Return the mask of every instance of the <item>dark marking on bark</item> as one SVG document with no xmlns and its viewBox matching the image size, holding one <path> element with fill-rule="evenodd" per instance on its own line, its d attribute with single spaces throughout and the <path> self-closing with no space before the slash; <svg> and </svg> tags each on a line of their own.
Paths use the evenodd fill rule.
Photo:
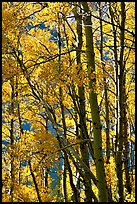
<svg viewBox="0 0 137 204">
<path fill-rule="evenodd" d="M 102 150 L 102 147 L 99 147 L 99 150 Z"/>
</svg>

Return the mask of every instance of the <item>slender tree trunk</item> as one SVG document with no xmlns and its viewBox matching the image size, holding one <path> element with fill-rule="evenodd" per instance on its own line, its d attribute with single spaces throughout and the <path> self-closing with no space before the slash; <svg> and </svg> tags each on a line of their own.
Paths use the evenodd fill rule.
<svg viewBox="0 0 137 204">
<path fill-rule="evenodd" d="M 126 15 L 125 10 L 125 3 L 123 2 L 121 2 L 121 26 L 120 41 L 121 45 L 120 58 L 119 66 L 120 66 L 119 86 L 119 105 L 120 111 L 119 126 L 118 149 L 116 161 L 117 170 L 118 184 L 119 201 L 122 202 L 124 202 L 124 193 L 123 178 L 123 174 L 122 167 L 123 163 L 122 159 L 123 145 L 124 125 L 124 92 L 123 88 L 124 76 L 124 63 L 123 59 L 124 53 L 124 37 L 125 19 Z"/>
<path fill-rule="evenodd" d="M 123 89 L 124 93 L 124 139 L 123 137 L 124 143 L 124 148 L 125 146 L 124 155 L 124 164 L 125 174 L 126 182 L 125 186 L 129 194 L 131 194 L 131 188 L 130 177 L 128 165 L 128 157 L 129 153 L 128 144 L 128 132 L 127 134 L 128 126 L 127 116 L 126 113 L 127 115 L 126 108 L 126 101 L 127 97 L 126 96 L 125 81 L 125 77 L 124 75 L 123 87 L 124 91 Z"/>
<path fill-rule="evenodd" d="M 115 135 L 114 150 L 116 155 L 118 143 L 118 129 L 119 123 L 118 125 L 119 109 L 118 99 L 119 93 L 119 88 L 118 90 L 119 83 L 118 72 L 119 74 L 118 67 L 118 61 L 117 46 L 117 42 L 116 29 L 114 25 L 114 12 L 113 12 L 111 7 L 111 3 L 109 3 L 109 9 L 112 25 L 113 34 L 114 44 L 114 52 L 113 50 L 114 54 L 115 70 L 114 69 L 115 75 Z"/>
<path fill-rule="evenodd" d="M 70 184 L 73 192 L 72 199 L 75 202 L 80 202 L 80 187 L 79 183 L 80 183 L 78 180 L 77 184 L 79 185 L 75 186 L 75 182 L 73 182 L 72 172 L 70 167 L 70 163 L 68 163 L 68 170 L 70 177 Z M 75 124 L 74 126 L 76 137 L 78 136 L 78 114 L 76 105 L 74 102 L 74 120 Z M 66 38 L 67 49 L 69 52 L 69 46 L 68 39 L 65 27 L 65 25 L 63 24 L 65 36 Z M 68 53 L 69 57 L 69 66 L 71 66 L 71 59 L 70 52 Z M 75 87 L 73 83 L 72 87 L 74 88 L 72 88 L 74 91 L 75 94 Z M 74 167 L 77 170 L 74 170 L 76 173 L 75 177 L 76 175 L 77 177 L 77 173 L 79 173 L 76 168 Z M 79 155 L 79 148 L 76 149 L 76 150 Z M 72 97 L 73 101 L 75 101 L 74 97 Z M 70 91 L 70 87 L 68 87 L 69 89 Z"/>
<path fill-rule="evenodd" d="M 48 175 L 49 177 L 48 169 L 49 171 L 48 167 L 44 167 L 43 169 L 42 167 L 43 175 L 44 179 L 43 182 L 44 186 L 43 184 L 44 187 L 48 187 Z M 46 118 L 45 125 L 46 129 L 46 133 L 48 133 L 48 118 Z"/>
<path fill-rule="evenodd" d="M 66 162 L 67 156 L 68 155 L 64 154 L 64 166 L 63 179 L 63 183 L 64 197 L 64 201 L 67 202 L 68 202 L 67 184 L 66 182 L 67 174 L 67 164 Z M 66 137 L 66 127 L 65 120 L 64 111 L 64 107 L 62 102 L 63 100 L 62 96 L 63 92 L 62 94 L 62 89 L 60 86 L 59 88 L 60 103 L 61 109 L 62 119 L 64 134 L 65 139 Z M 61 71 L 61 65 L 60 67 L 61 59 L 61 40 L 60 25 L 60 17 L 59 15 L 61 14 L 58 14 L 58 47 L 59 61 L 59 65 L 58 70 L 59 68 L 59 74 Z"/>
<path fill-rule="evenodd" d="M 18 121 L 19 124 L 20 134 L 19 136 L 21 141 L 21 138 L 24 132 L 22 127 L 22 123 L 20 111 L 20 105 L 18 99 L 18 76 L 16 76 L 16 94 L 15 94 L 17 106 Z M 18 163 L 19 161 L 19 171 L 18 176 L 19 174 L 18 178 L 19 182 L 19 186 L 21 183 L 21 162 L 19 159 Z M 18 66 L 17 64 L 17 68 L 18 70 Z"/>
<path fill-rule="evenodd" d="M 28 163 L 30 170 L 33 180 L 33 181 L 37 195 L 39 203 L 40 202 L 42 202 L 39 190 L 38 185 L 36 181 L 36 178 L 32 169 L 31 162 L 32 161 L 28 160 Z"/>
<path fill-rule="evenodd" d="M 67 163 L 63 163 L 66 165 L 66 170 L 68 170 L 69 177 L 71 189 L 72 189 L 73 200 L 74 202 L 78 202 L 79 200 L 79 196 L 78 198 L 79 194 L 78 191 L 75 185 L 74 184 L 73 180 L 73 176 L 72 172 L 68 158 L 68 156 L 66 150 L 63 150 L 63 155 L 65 156 L 66 162 Z M 60 148 L 64 147 L 63 146 L 63 145 L 60 139 L 59 135 L 58 134 L 57 139 L 58 139 Z M 64 184 L 63 187 L 64 188 Z M 64 189 L 63 190 L 64 193 Z"/>
<path fill-rule="evenodd" d="M 72 190 L 74 202 L 78 202 L 78 192 L 74 184 L 73 180 L 73 176 L 72 172 L 68 158 L 68 157 L 65 151 L 64 152 L 64 165 L 63 182 L 64 194 L 65 202 L 68 202 L 68 197 L 67 186 L 66 179 L 67 169 L 69 174 L 70 185 Z M 64 111 L 63 98 L 63 94 L 62 89 L 60 86 L 59 89 L 60 103 L 62 119 L 64 135 L 64 136 L 66 140 L 67 136 L 66 134 L 67 132 L 67 128 L 65 118 Z M 60 30 L 60 26 L 59 24 L 58 31 L 58 41 L 59 63 L 59 72 L 61 72 L 60 61 L 61 63 L 61 39 Z"/>
<path fill-rule="evenodd" d="M 94 56 L 93 37 L 92 28 L 91 17 L 88 15 L 86 15 L 84 18 L 85 31 L 86 39 L 86 47 L 88 66 L 88 71 L 89 85 L 90 91 L 89 95 L 90 99 L 90 103 L 92 119 L 93 126 L 94 144 L 94 152 L 96 167 L 96 172 L 98 183 L 99 197 L 99 201 L 102 202 L 108 202 L 108 193 L 105 174 L 104 162 L 102 152 L 102 145 L 101 126 L 100 122 L 99 109 L 97 99 L 97 95 L 95 89 L 96 79 L 91 80 L 91 76 L 93 76 L 95 71 L 95 61 Z M 85 12 L 85 14 L 89 14 L 90 13 L 89 10 L 87 2 L 82 2 L 82 5 Z"/>
<path fill-rule="evenodd" d="M 40 171 L 41 173 L 41 185 L 44 187 L 48 187 L 48 174 L 49 176 L 48 172 L 48 168 L 44 167 L 43 168 L 42 167 Z"/>
<path fill-rule="evenodd" d="M 10 190 L 11 202 L 14 202 L 14 189 L 15 173 L 14 158 L 13 151 L 14 153 L 14 120 L 13 118 L 11 119 L 10 128 L 10 133 L 11 147 L 12 151 L 11 156 L 11 186 Z M 15 115 L 14 114 L 14 98 L 15 94 L 14 85 L 14 79 L 15 78 L 11 79 L 11 101 L 10 112 L 12 117 Z"/>
<path fill-rule="evenodd" d="M 107 161 L 105 162 L 109 163 L 110 155 L 110 144 L 109 129 L 109 113 L 108 100 L 107 85 L 106 78 L 104 77 L 103 78 L 104 82 L 104 86 L 105 98 L 105 109 L 106 117 L 105 115 L 106 127 L 106 151 Z M 100 50 L 100 54 L 102 65 L 103 72 L 103 76 L 104 76 L 104 72 L 105 73 L 104 71 L 105 67 L 103 61 L 103 31 L 102 20 L 102 16 L 101 7 L 99 7 L 100 21 L 100 33 L 101 37 Z M 99 1 L 99 6 L 101 5 Z"/>
<path fill-rule="evenodd" d="M 82 86 L 80 87 L 79 85 L 78 89 L 79 101 L 79 127 L 80 131 L 78 132 L 80 132 L 78 137 L 83 140 L 84 139 L 88 138 L 88 135 L 86 123 L 86 117 L 85 102 L 84 87 Z M 83 162 L 90 168 L 89 165 L 89 160 L 88 149 L 87 142 L 80 144 L 80 149 L 82 157 Z M 91 182 L 91 180 L 84 180 L 85 188 L 86 202 L 92 202 L 92 198 L 91 196 L 90 189 L 87 187 L 90 186 L 91 186 L 92 189 Z M 80 52 L 78 51 L 76 53 L 77 59 L 77 63 L 79 66 L 81 62 L 80 57 Z M 81 36 L 80 34 L 79 36 Z M 78 48 L 79 50 L 79 47 Z M 85 173 L 86 175 L 86 172 Z M 87 184 L 88 182 L 88 185 Z"/>
<path fill-rule="evenodd" d="M 111 4 L 109 6 L 109 10 L 111 18 L 112 26 L 113 30 L 114 42 L 114 49 L 115 67 L 116 67 L 115 72 L 115 83 L 116 87 L 115 92 L 116 96 L 115 103 L 116 112 L 115 110 L 116 126 L 116 133 L 115 148 L 115 152 L 116 158 L 115 156 L 116 164 L 116 168 L 118 180 L 118 185 L 119 201 L 122 202 L 123 202 L 124 199 L 123 194 L 123 179 L 122 164 L 122 160 L 123 140 L 123 136 L 124 132 L 123 125 L 123 115 L 124 117 L 123 110 L 123 83 L 124 65 L 123 61 L 124 47 L 124 35 L 125 15 L 125 11 L 124 4 L 122 5 L 121 3 L 121 27 L 120 40 L 121 44 L 120 59 L 118 63 L 117 47 L 116 40 L 117 40 L 116 31 L 116 30 L 113 24 L 114 24 L 114 12 L 112 11 Z"/>
<path fill-rule="evenodd" d="M 78 137 L 83 140 L 89 138 L 87 129 L 86 120 L 85 100 L 84 87 L 83 85 L 79 86 L 78 84 L 78 94 L 79 102 L 78 100 L 79 116 L 79 126 L 80 132 Z M 81 62 L 81 58 L 82 40 L 82 16 L 78 14 L 77 9 L 77 7 L 75 7 L 74 13 L 76 21 L 77 21 L 77 35 L 78 37 L 77 42 L 78 42 L 76 46 L 77 47 L 76 54 L 76 60 L 78 66 L 79 64 L 78 72 L 78 76 L 79 78 L 79 73 L 82 69 Z M 80 149 L 82 157 L 83 162 L 86 164 L 89 169 L 90 169 L 89 163 L 89 159 L 88 148 L 86 141 L 85 143 L 83 142 L 84 143 L 80 143 Z M 88 202 L 92 202 L 91 189 L 92 188 L 91 184 L 91 180 L 87 179 L 88 180 L 84 180 L 85 190 L 85 197 L 86 195 L 85 201 Z M 85 172 L 85 177 L 86 175 L 86 170 Z M 88 187 L 91 186 L 90 188 Z"/>
<path fill-rule="evenodd" d="M 109 123 L 109 108 L 108 99 L 107 84 L 106 78 L 104 77 L 105 71 L 104 72 L 105 67 L 103 61 L 103 33 L 102 18 L 102 13 L 100 5 L 101 6 L 100 2 L 99 1 L 99 6 L 100 22 L 100 31 L 101 37 L 100 50 L 100 54 L 102 66 L 103 74 L 104 87 L 105 99 L 105 112 L 106 116 L 105 114 L 106 130 L 106 155 L 107 159 L 106 162 L 108 165 L 110 158 L 110 143 L 109 128 L 110 128 Z M 112 196 L 111 187 L 112 186 L 108 187 L 108 201 L 112 202 Z"/>
</svg>

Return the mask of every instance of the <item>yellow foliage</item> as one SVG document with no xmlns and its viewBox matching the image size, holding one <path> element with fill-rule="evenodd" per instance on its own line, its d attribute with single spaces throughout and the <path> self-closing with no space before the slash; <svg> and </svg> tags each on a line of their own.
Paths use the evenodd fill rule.
<svg viewBox="0 0 137 204">
<path fill-rule="evenodd" d="M 89 87 L 90 81 L 97 96 L 100 112 L 100 119 L 104 122 L 106 117 L 105 108 L 105 100 L 104 91 L 106 87 L 108 97 L 109 119 L 113 122 L 119 118 L 115 118 L 116 98 L 116 78 L 115 73 L 116 65 L 121 66 L 117 60 L 114 51 L 114 34 L 109 11 L 109 6 L 112 8 L 116 33 L 116 41 L 118 60 L 120 59 L 121 43 L 120 27 L 121 19 L 121 3 L 117 2 L 105 4 L 101 2 L 101 12 L 106 16 L 102 18 L 103 46 L 103 55 L 111 58 L 100 60 L 100 20 L 99 16 L 98 3 L 88 2 L 89 8 L 91 9 L 93 38 L 95 61 L 95 70 L 92 74 L 88 72 L 86 50 L 86 42 L 85 27 L 82 21 L 82 49 L 79 55 L 75 56 L 78 43 L 79 43 L 76 22 L 73 16 L 73 10 L 74 6 L 73 2 L 2 2 L 2 88 L 2 106 L 3 110 L 2 117 L 3 121 L 2 128 L 2 137 L 6 142 L 9 141 L 9 145 L 2 144 L 2 148 L 7 149 L 2 158 L 3 170 L 2 180 L 4 181 L 4 186 L 2 202 L 10 202 L 11 181 L 14 185 L 14 202 L 38 202 L 37 194 L 31 173 L 29 165 L 23 166 L 22 162 L 26 163 L 31 159 L 31 165 L 40 193 L 41 198 L 43 202 L 55 202 L 62 199 L 57 196 L 52 196 L 53 191 L 50 186 L 52 179 L 48 174 L 48 186 L 43 186 L 43 169 L 50 169 L 54 167 L 54 162 L 59 162 L 60 148 L 58 137 L 65 132 L 67 136 L 67 139 L 70 144 L 80 141 L 76 132 L 76 121 L 79 125 L 81 112 L 79 88 L 83 88 L 84 92 L 85 113 L 86 117 L 81 116 L 85 123 L 89 137 L 92 137 L 91 132 L 93 124 L 91 120 L 91 110 L 89 96 L 92 90 Z M 134 124 L 135 108 L 135 84 L 133 79 L 134 65 L 135 60 L 134 39 L 135 19 L 135 2 L 125 2 L 126 11 L 124 45 L 123 59 L 125 60 L 126 90 L 127 98 L 126 102 L 127 106 L 127 117 L 129 125 Z M 114 158 L 111 155 L 109 164 L 106 164 L 106 157 L 104 157 L 107 184 L 112 190 L 112 196 L 114 200 L 118 197 L 117 188 L 116 166 Z M 124 198 L 126 202 L 134 201 L 135 195 L 135 190 L 133 187 L 131 195 L 124 191 Z M 68 198 L 71 202 L 72 191 L 68 171 L 66 176 Z M 101 129 L 102 137 L 102 147 L 106 150 L 106 132 Z M 53 122 L 58 135 L 56 136 L 48 129 L 49 125 Z M 30 123 L 30 130 L 23 130 L 22 126 L 26 121 Z M 112 140 L 116 134 L 114 130 L 110 130 L 110 144 L 112 148 Z M 96 177 L 96 166 L 93 162 L 89 167 Z M 135 141 L 135 134 L 131 135 L 131 130 L 128 129 L 128 139 Z M 80 201 L 84 202 L 85 192 L 81 187 L 81 195 Z M 74 179 L 74 165 L 68 156 Z M 98 196 L 98 189 L 94 184 L 92 188 L 96 196 Z M 78 13 L 84 15 L 84 11 L 79 8 L 80 4 L 78 4 Z M 79 144 L 73 147 L 78 150 L 80 156 L 81 156 Z M 59 170 L 57 175 L 62 176 L 63 171 Z M 33 185 L 27 186 L 27 181 L 30 181 Z M 77 64 L 77 58 L 81 59 L 81 63 Z M 55 191 L 61 190 L 62 186 L 59 186 Z M 16 178 L 11 178 L 11 171 Z M 61 47 L 59 44 L 59 36 L 61 39 Z M 46 26 L 41 30 L 41 25 Z M 78 134 L 81 130 L 78 127 Z M 66 124 L 66 130 L 63 129 Z M 64 113 L 65 123 L 63 120 Z M 53 121 L 50 121 L 52 117 Z"/>
</svg>

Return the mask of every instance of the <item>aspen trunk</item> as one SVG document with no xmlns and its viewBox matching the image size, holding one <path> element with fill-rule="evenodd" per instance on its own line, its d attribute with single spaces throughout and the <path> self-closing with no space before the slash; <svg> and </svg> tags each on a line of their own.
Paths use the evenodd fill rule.
<svg viewBox="0 0 137 204">
<path fill-rule="evenodd" d="M 117 42 L 116 29 L 114 25 L 114 11 L 113 13 L 111 6 L 111 2 L 109 5 L 109 9 L 112 25 L 113 34 L 114 42 L 114 52 L 113 50 L 114 54 L 115 70 L 114 69 L 115 79 L 115 135 L 114 150 L 116 155 L 118 143 L 118 127 L 119 123 L 118 125 L 119 110 L 119 106 L 118 101 L 119 91 L 118 87 L 119 85 L 118 70 L 118 61 L 117 46 Z"/>
<path fill-rule="evenodd" d="M 67 161 L 67 156 L 68 155 L 64 154 L 64 165 L 63 180 L 63 185 L 64 197 L 64 201 L 67 202 L 68 202 L 67 185 L 66 181 L 67 175 L 67 166 L 66 159 Z M 64 114 L 64 107 L 62 101 L 63 100 L 62 95 L 62 89 L 63 88 L 59 87 L 59 91 L 60 103 L 62 118 L 63 128 L 64 132 L 64 136 L 66 139 L 66 126 Z M 61 41 L 60 26 L 60 17 L 58 14 L 58 47 L 59 61 L 59 65 L 58 69 L 59 73 L 61 72 L 61 68 L 60 64 L 61 60 Z"/>
<path fill-rule="evenodd" d="M 72 189 L 72 193 L 74 196 L 73 195 L 74 202 L 78 202 L 78 192 L 74 184 L 73 180 L 73 176 L 72 172 L 68 158 L 68 157 L 65 151 L 64 152 L 64 167 L 63 180 L 63 184 L 64 198 L 65 202 L 68 202 L 68 198 L 67 185 L 66 181 L 67 175 L 67 169 L 68 171 L 69 177 L 71 189 Z M 59 87 L 60 104 L 61 110 L 62 121 L 64 134 L 65 139 L 67 139 L 67 134 L 66 136 L 67 128 L 65 118 L 64 112 L 65 110 L 63 103 L 63 92 L 61 87 Z M 60 28 L 60 24 L 58 27 L 58 45 L 59 61 L 59 72 L 61 72 L 60 61 L 61 63 L 61 43 Z"/>
<path fill-rule="evenodd" d="M 11 202 L 14 202 L 14 189 L 15 173 L 14 158 L 14 157 L 13 153 L 11 153 L 11 185 L 10 190 Z M 14 93 L 15 95 L 14 91 L 15 93 L 14 88 L 14 79 L 12 79 L 11 82 L 11 91 L 12 89 L 11 94 L 11 105 L 10 109 L 12 117 L 13 116 L 14 114 L 14 95 L 15 97 Z M 15 152 L 14 151 L 14 120 L 13 118 L 11 119 L 10 130 L 10 136 L 11 144 L 12 152 Z"/>
<path fill-rule="evenodd" d="M 88 138 L 88 135 L 86 123 L 86 119 L 85 100 L 84 87 L 83 85 L 79 86 L 78 84 L 79 105 L 78 103 L 79 113 L 79 125 L 80 133 L 77 134 L 79 134 L 78 137 L 83 140 L 84 139 Z M 75 7 L 75 13 L 74 11 L 75 18 L 77 22 L 77 35 L 78 37 L 77 42 L 76 59 L 77 65 L 79 65 L 78 71 L 78 75 L 81 70 L 82 70 L 81 63 L 81 57 L 82 39 L 82 16 L 77 13 L 77 7 Z M 83 162 L 87 165 L 88 169 L 89 167 L 90 169 L 89 164 L 88 147 L 86 143 L 82 143 L 81 145 L 80 143 L 80 149 L 82 157 Z M 88 202 L 92 202 L 91 191 L 92 186 L 91 185 L 91 180 L 87 179 L 88 180 L 84 180 L 85 190 L 85 197 L 86 195 L 85 201 Z M 85 172 L 85 177 L 86 175 L 86 170 Z M 90 185 L 90 189 L 89 187 Z"/>
<path fill-rule="evenodd" d="M 39 203 L 40 202 L 42 202 L 39 190 L 38 185 L 36 181 L 36 178 L 32 169 L 31 162 L 32 161 L 28 160 L 28 164 L 30 169 L 31 175 L 33 179 L 33 181 L 37 195 Z"/>
<path fill-rule="evenodd" d="M 102 14 L 101 9 L 99 6 L 100 22 L 100 33 L 101 37 L 100 50 L 100 56 L 102 65 L 103 73 L 104 86 L 105 98 L 105 112 L 106 116 L 105 114 L 106 128 L 106 151 L 107 161 L 105 162 L 109 163 L 110 155 L 110 144 L 109 129 L 110 128 L 109 125 L 109 113 L 108 100 L 107 85 L 106 78 L 104 76 L 105 70 L 104 72 L 105 67 L 103 63 L 103 33 L 102 18 Z M 99 5 L 100 7 L 100 3 L 99 1 Z"/>
<path fill-rule="evenodd" d="M 106 181 L 104 164 L 102 152 L 102 145 L 101 126 L 100 122 L 99 109 L 97 99 L 97 95 L 95 89 L 95 87 L 96 79 L 91 80 L 91 75 L 92 77 L 95 71 L 95 61 L 94 56 L 93 37 L 92 28 L 91 17 L 88 15 L 86 15 L 84 18 L 85 31 L 86 39 L 86 48 L 88 65 L 88 69 L 89 87 L 90 91 L 89 95 L 90 99 L 90 103 L 92 119 L 93 126 L 94 146 L 94 152 L 96 167 L 96 172 L 98 183 L 99 197 L 99 201 L 102 202 L 108 202 L 108 194 Z M 89 13 L 89 10 L 87 2 L 82 2 L 82 5 L 86 14 L 90 14 Z"/>
<path fill-rule="evenodd" d="M 124 76 L 124 70 L 125 66 L 123 58 L 124 54 L 124 37 L 125 19 L 125 3 L 123 2 L 121 2 L 121 26 L 120 41 L 121 45 L 120 56 L 119 68 L 120 67 L 119 85 L 119 105 L 120 111 L 119 126 L 119 130 L 118 145 L 118 149 L 116 161 L 117 170 L 118 184 L 119 202 L 124 202 L 124 193 L 123 178 L 123 174 L 122 167 L 123 163 L 122 159 L 123 145 L 124 125 L 124 92 L 123 88 Z"/>
<path fill-rule="evenodd" d="M 124 89 L 124 105 L 125 103 L 124 108 L 124 140 L 123 138 L 124 142 L 124 148 L 125 146 L 124 155 L 124 164 L 125 174 L 126 182 L 125 186 L 129 194 L 131 194 L 131 188 L 130 177 L 128 165 L 128 152 L 129 154 L 128 145 L 128 134 L 127 132 L 128 128 L 128 124 L 126 112 L 126 94 L 125 90 L 126 92 L 125 87 L 125 76 L 124 79 L 124 85 L 123 83 Z"/>
<path fill-rule="evenodd" d="M 17 106 L 18 120 L 20 132 L 20 138 L 21 140 L 21 136 L 22 136 L 24 132 L 22 128 L 22 123 L 20 109 L 20 105 L 18 99 L 18 94 L 19 96 L 18 89 L 18 76 L 16 76 L 16 88 L 15 86 L 16 90 L 16 96 Z M 21 183 L 21 161 L 19 161 L 19 171 L 18 176 L 19 186 Z M 17 64 L 17 68 L 18 70 L 18 66 Z"/>
<path fill-rule="evenodd" d="M 100 55 L 102 66 L 103 76 L 104 86 L 105 102 L 105 114 L 106 130 L 106 158 L 107 156 L 106 162 L 108 165 L 110 158 L 110 142 L 109 127 L 110 129 L 109 122 L 109 109 L 108 96 L 107 85 L 107 81 L 105 77 L 104 76 L 105 70 L 105 66 L 103 62 L 103 56 L 104 58 L 103 51 L 103 32 L 102 17 L 101 4 L 99 1 L 99 6 L 100 22 L 100 32 L 101 36 L 100 51 Z M 112 196 L 111 187 L 112 186 L 108 187 L 108 201 L 111 202 L 112 202 Z"/>
</svg>

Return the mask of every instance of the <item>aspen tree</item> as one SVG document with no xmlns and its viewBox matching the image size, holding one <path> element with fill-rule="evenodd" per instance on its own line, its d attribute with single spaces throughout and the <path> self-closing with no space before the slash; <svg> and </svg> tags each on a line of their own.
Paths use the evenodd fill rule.
<svg viewBox="0 0 137 204">
<path fill-rule="evenodd" d="M 87 128 L 86 121 L 86 117 L 85 100 L 85 93 L 83 84 L 80 86 L 78 86 L 79 104 L 79 108 L 80 128 L 79 126 L 80 132 L 78 137 L 83 140 L 83 139 L 88 138 L 89 138 Z M 77 43 L 76 60 L 78 67 L 78 74 L 79 76 L 79 72 L 82 70 L 81 59 L 82 40 L 82 16 L 78 14 L 78 8 L 76 5 L 73 11 L 75 16 L 75 17 L 77 25 Z M 80 149 L 82 157 L 83 162 L 87 165 L 88 168 L 90 168 L 89 161 L 88 151 L 88 147 L 87 143 L 84 143 L 84 142 L 80 144 Z M 86 196 L 85 201 L 88 202 L 92 202 L 91 189 L 92 188 L 91 184 L 91 180 L 86 179 L 85 181 L 84 179 L 85 190 L 85 194 Z M 81 13 L 81 9 L 79 8 L 80 13 Z M 85 178 L 86 176 L 86 170 L 85 172 Z"/>
<path fill-rule="evenodd" d="M 86 46 L 87 60 L 89 83 L 90 92 L 89 95 L 90 99 L 90 103 L 92 119 L 93 128 L 94 144 L 94 152 L 96 167 L 96 172 L 98 183 L 99 197 L 99 201 L 102 202 L 108 202 L 108 194 L 106 181 L 105 174 L 104 162 L 102 152 L 102 145 L 101 126 L 100 122 L 99 109 L 97 99 L 97 95 L 95 90 L 95 86 L 96 80 L 94 76 L 94 79 L 90 79 L 91 75 L 93 75 L 95 74 L 95 70 L 94 47 L 93 41 L 92 24 L 89 10 L 88 3 L 86 2 L 82 2 L 82 4 L 85 16 L 83 17 L 85 30 L 86 40 Z"/>
</svg>

